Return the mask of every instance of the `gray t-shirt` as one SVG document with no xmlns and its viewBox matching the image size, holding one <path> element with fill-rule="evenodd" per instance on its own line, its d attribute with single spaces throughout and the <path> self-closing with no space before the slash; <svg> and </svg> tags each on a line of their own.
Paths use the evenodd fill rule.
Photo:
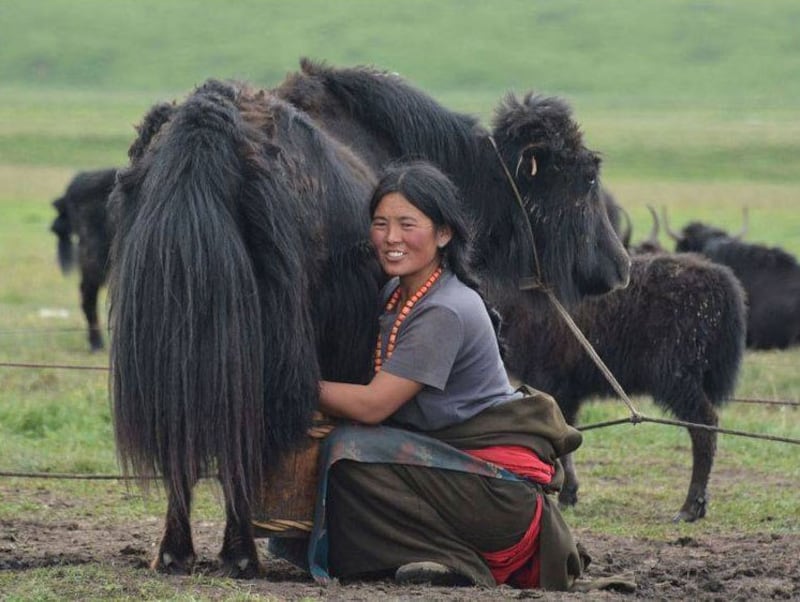
<svg viewBox="0 0 800 602">
<path fill-rule="evenodd" d="M 483 301 L 477 293 L 465 285 L 452 272 L 444 271 L 440 278 L 414 307 L 400 327 L 392 357 L 383 361 L 382 369 L 391 374 L 421 383 L 425 387 L 388 418 L 389 422 L 422 430 L 435 430 L 459 423 L 490 407 L 520 396 L 510 384 L 500 356 L 495 334 Z M 383 313 L 380 319 L 383 353 L 387 347 L 388 334 L 396 318 L 396 312 Z M 386 286 L 382 298 L 386 301 L 399 282 L 393 278 Z"/>
</svg>

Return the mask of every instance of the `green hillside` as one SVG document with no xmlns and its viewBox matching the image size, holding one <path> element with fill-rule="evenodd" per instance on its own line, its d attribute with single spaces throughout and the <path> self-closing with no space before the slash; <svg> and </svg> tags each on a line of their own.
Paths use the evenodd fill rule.
<svg viewBox="0 0 800 602">
<path fill-rule="evenodd" d="M 631 213 L 637 233 L 650 227 L 646 203 L 671 205 L 679 221 L 690 216 L 713 220 L 723 226 L 737 226 L 742 205 L 753 207 L 751 232 L 755 239 L 781 243 L 800 252 L 800 218 L 795 217 L 800 183 L 800 5 L 794 0 L 569 0 L 554 2 L 547 0 L 407 0 L 399 3 L 380 0 L 234 0 L 0 0 L 0 200 L 46 200 L 58 194 L 75 170 L 123 164 L 138 121 L 153 102 L 179 98 L 208 77 L 247 79 L 264 86 L 274 86 L 306 56 L 340 65 L 371 64 L 400 73 L 453 109 L 474 113 L 488 122 L 494 105 L 506 91 L 535 91 L 562 96 L 571 102 L 590 146 L 604 155 L 604 179 Z"/>
<path fill-rule="evenodd" d="M 565 0 L 510 0 L 502 2 L 437 0 L 346 0 L 342 1 L 212 0 L 4 0 L 0 5 L 0 35 L 4 49 L 0 56 L 0 80 L 5 85 L 51 89 L 94 89 L 114 91 L 182 91 L 209 76 L 247 78 L 269 86 L 295 67 L 298 55 L 307 55 L 343 64 L 372 63 L 402 73 L 437 93 L 468 94 L 535 87 L 546 92 L 569 95 L 585 106 L 615 108 L 682 108 L 686 105 L 716 109 L 796 108 L 800 98 L 800 5 L 791 0 L 756 2 L 749 0 Z"/>
</svg>

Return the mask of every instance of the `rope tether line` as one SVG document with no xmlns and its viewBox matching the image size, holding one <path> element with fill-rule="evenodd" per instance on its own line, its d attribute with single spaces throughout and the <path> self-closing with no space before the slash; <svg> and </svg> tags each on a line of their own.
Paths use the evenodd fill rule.
<svg viewBox="0 0 800 602">
<path fill-rule="evenodd" d="M 63 369 L 99 371 L 109 371 L 109 367 L 105 366 L 69 365 L 71 364 L 47 364 L 31 363 L 9 362 L 0 362 L 0 367 L 23 368 Z"/>
<path fill-rule="evenodd" d="M 674 426 L 682 426 L 687 428 L 711 431 L 723 434 L 728 434 L 758 439 L 795 444 L 800 444 L 800 439 L 771 435 L 755 433 L 744 431 L 719 427 L 715 426 L 669 419 L 653 418 L 643 415 L 638 415 L 638 419 L 634 421 L 632 416 L 630 417 L 577 426 L 575 428 L 580 431 L 586 431 L 608 426 L 612 426 L 620 424 L 629 423 L 649 422 Z"/>
<path fill-rule="evenodd" d="M 44 369 L 66 369 L 79 370 L 102 371 L 109 371 L 109 367 L 105 366 L 70 365 L 54 364 L 28 363 L 8 362 L 0 362 L 0 367 Z M 757 404 L 796 407 L 800 407 L 800 401 L 792 400 L 733 397 L 725 399 L 727 401 L 739 403 Z"/>
</svg>

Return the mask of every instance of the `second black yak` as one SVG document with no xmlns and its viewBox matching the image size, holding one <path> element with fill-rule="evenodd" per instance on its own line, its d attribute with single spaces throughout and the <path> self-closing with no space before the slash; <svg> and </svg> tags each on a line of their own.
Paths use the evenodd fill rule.
<svg viewBox="0 0 800 602">
<path fill-rule="evenodd" d="M 747 296 L 747 346 L 756 349 L 782 349 L 800 343 L 800 267 L 796 258 L 781 248 L 741 241 L 741 235 L 732 235 L 721 229 L 698 222 L 690 222 L 677 233 L 667 227 L 668 234 L 675 240 L 675 251 L 700 253 L 716 263 L 728 266 L 741 282 Z"/>
</svg>

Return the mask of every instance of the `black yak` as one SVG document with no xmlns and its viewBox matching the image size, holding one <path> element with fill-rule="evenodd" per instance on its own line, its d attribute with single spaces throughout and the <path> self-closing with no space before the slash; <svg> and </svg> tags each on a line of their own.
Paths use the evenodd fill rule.
<svg viewBox="0 0 800 602">
<path fill-rule="evenodd" d="M 88 338 L 91 351 L 103 349 L 103 338 L 98 319 L 97 308 L 98 292 L 107 279 L 109 249 L 112 236 L 107 219 L 107 204 L 109 195 L 114 185 L 117 168 L 79 172 L 70 182 L 64 194 L 52 203 L 58 213 L 50 228 L 57 235 L 57 255 L 60 267 L 64 273 L 72 269 L 75 263 L 73 237 L 78 236 L 78 264 L 80 271 L 80 286 L 81 304 L 88 326 Z"/>
<path fill-rule="evenodd" d="M 367 68 L 335 69 L 303 61 L 299 73 L 291 74 L 276 92 L 307 112 L 376 168 L 395 159 L 420 158 L 432 161 L 453 179 L 473 212 L 478 231 L 477 266 L 491 301 L 504 315 L 508 337 L 508 365 L 528 383 L 555 396 L 568 418 L 574 419 L 579 401 L 588 396 L 609 391 L 597 370 L 563 400 L 558 397 L 568 382 L 555 386 L 554 381 L 570 378 L 570 370 L 590 372 L 588 358 L 556 319 L 551 305 L 539 290 L 519 292 L 519 278 L 536 270 L 536 261 L 516 262 L 512 224 L 519 224 L 517 199 L 489 139 L 492 134 L 530 218 L 540 272 L 540 285 L 550 287 L 564 302 L 605 307 L 598 315 L 609 329 L 605 344 L 618 345 L 612 367 L 626 361 L 626 352 L 641 344 L 643 333 L 633 322 L 627 331 L 611 331 L 611 323 L 629 319 L 616 309 L 647 315 L 648 294 L 667 296 L 648 319 L 662 322 L 653 336 L 659 338 L 660 362 L 651 366 L 637 363 L 641 374 L 623 373 L 623 386 L 650 393 L 676 415 L 711 425 L 717 423 L 714 408 L 733 388 L 742 356 L 741 294 L 730 274 L 705 262 L 668 259 L 638 260 L 634 276 L 640 283 L 630 290 L 617 290 L 609 300 L 587 298 L 625 285 L 630 265 L 609 222 L 618 204 L 598 183 L 600 159 L 585 147 L 568 106 L 561 99 L 527 95 L 522 101 L 510 96 L 498 106 L 491 135 L 469 117 L 449 111 L 398 77 Z M 689 491 L 678 517 L 691 521 L 705 514 L 706 487 L 717 438 L 711 432 L 692 429 L 694 468 Z M 704 332 L 694 335 L 680 330 L 685 315 L 669 286 L 692 291 L 685 307 L 704 303 L 709 290 L 715 291 L 714 304 L 691 324 Z M 672 351 L 676 332 L 695 337 L 681 354 Z M 672 365 L 695 370 L 691 377 L 659 372 L 672 358 Z M 573 471 L 572 488 L 563 492 L 562 501 L 574 500 L 577 481 Z M 692 289 L 693 278 L 705 282 L 705 288 Z M 729 348 L 719 352 L 713 342 L 725 341 Z M 618 216 L 614 223 L 624 237 L 625 231 Z M 557 339 L 546 334 L 550 328 L 562 335 Z M 682 382 L 671 389 L 666 385 L 669 379 Z M 652 283 L 660 278 L 666 282 L 658 289 Z M 529 339 L 543 339 L 532 348 Z M 605 272 L 605 281 L 593 279 Z"/>
<path fill-rule="evenodd" d="M 800 343 L 800 267 L 795 257 L 780 248 L 740 241 L 746 225 L 739 234 L 731 235 L 721 229 L 698 222 L 691 222 L 677 232 L 670 229 L 665 217 L 665 226 L 670 237 L 675 239 L 675 251 L 701 253 L 716 263 L 730 267 L 741 282 L 747 296 L 747 346 L 756 349 L 784 349 L 791 345 Z"/>
<path fill-rule="evenodd" d="M 475 265 L 493 302 L 517 291 L 520 280 L 540 271 L 541 280 L 564 302 L 573 302 L 590 294 L 603 294 L 627 283 L 630 260 L 611 225 L 599 193 L 599 156 L 588 148 L 566 102 L 558 98 L 528 94 L 520 99 L 509 93 L 497 106 L 491 132 L 483 127 L 476 118 L 449 110 L 398 76 L 368 67 L 332 68 L 303 59 L 300 72 L 290 74 L 275 92 L 314 118 L 326 131 L 352 148 L 355 153 L 376 170 L 394 160 L 423 159 L 433 163 L 454 181 L 476 226 Z M 522 197 L 516 199 L 509 175 Z"/>
<path fill-rule="evenodd" d="M 712 426 L 717 424 L 716 409 L 733 393 L 744 350 L 744 295 L 738 282 L 729 269 L 712 263 L 697 254 L 648 254 L 633 256 L 630 283 L 627 288 L 584 300 L 570 309 L 574 320 L 627 393 L 651 395 L 657 405 L 684 421 Z M 536 303 L 520 295 L 518 302 L 504 307 L 508 352 L 507 367 L 517 378 L 553 395 L 569 423 L 575 425 L 581 402 L 589 397 L 616 395 L 604 377 L 553 307 Z M 708 500 L 707 486 L 716 448 L 716 433 L 703 429 L 690 429 L 693 463 L 691 479 L 685 500 L 675 520 L 693 521 L 705 516 Z M 565 461 L 566 479 L 559 497 L 562 504 L 569 505 L 577 501 L 578 481 L 573 462 Z"/>
<path fill-rule="evenodd" d="M 257 573 L 258 562 L 249 521 L 253 502 L 266 473 L 304 432 L 317 401 L 318 378 L 363 382 L 369 369 L 370 347 L 374 340 L 378 276 L 373 253 L 366 247 L 368 220 L 365 204 L 373 173 L 390 155 L 351 153 L 323 132 L 336 133 L 334 124 L 318 129 L 308 115 L 277 98 L 285 93 L 256 92 L 245 86 L 209 82 L 161 117 L 163 125 L 141 152 L 132 153 L 132 165 L 121 173 L 110 203 L 117 230 L 111 257 L 112 388 L 117 446 L 123 466 L 139 476 L 162 475 L 169 493 L 166 527 L 153 567 L 163 570 L 186 572 L 194 560 L 189 521 L 190 491 L 200 474 L 217 471 L 225 493 L 227 520 L 221 556 L 226 573 L 246 577 Z M 448 173 L 459 180 L 470 216 L 480 224 L 479 266 L 497 292 L 512 288 L 538 264 L 548 283 L 566 300 L 608 291 L 627 283 L 629 261 L 596 194 L 597 156 L 586 148 L 565 104 L 555 99 L 509 97 L 499 107 L 493 135 L 506 164 L 520 164 L 516 179 L 527 204 L 518 206 L 488 133 L 475 119 L 446 111 L 396 78 L 387 78 L 425 101 L 416 107 L 399 98 L 395 111 L 410 109 L 420 120 L 431 119 L 430 128 L 408 129 L 408 141 L 420 147 L 400 156 L 422 156 L 425 148 L 436 147 Z M 528 220 L 532 223 L 537 249 L 533 252 Z M 365 129 L 364 144 L 371 145 L 371 134 Z"/>
<path fill-rule="evenodd" d="M 382 278 L 376 259 L 367 244 L 369 220 L 366 206 L 374 181 L 373 174 L 348 150 L 323 133 L 299 111 L 269 93 L 246 85 L 209 80 L 178 106 L 156 106 L 145 119 L 130 153 L 131 165 L 121 170 L 108 207 L 115 226 L 109 285 L 113 416 L 118 455 L 127 474 L 162 477 L 168 496 L 165 530 L 152 567 L 166 572 L 190 572 L 195 560 L 190 524 L 191 488 L 202 475 L 216 474 L 225 498 L 226 524 L 220 557 L 224 574 L 246 578 L 258 574 L 260 566 L 251 523 L 252 504 L 258 503 L 264 478 L 287 450 L 304 439 L 316 405 L 320 377 L 360 383 L 367 379 L 376 329 L 377 295 Z"/>
</svg>

